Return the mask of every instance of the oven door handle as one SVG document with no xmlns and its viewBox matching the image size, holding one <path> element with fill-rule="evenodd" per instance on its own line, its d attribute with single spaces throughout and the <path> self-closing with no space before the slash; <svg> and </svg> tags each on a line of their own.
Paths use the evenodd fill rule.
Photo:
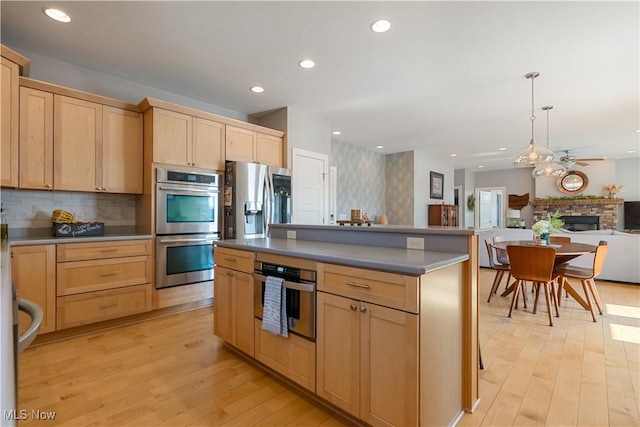
<svg viewBox="0 0 640 427">
<path fill-rule="evenodd" d="M 288 289 L 298 290 L 305 292 L 315 292 L 315 284 L 305 283 L 301 283 L 286 281 L 284 281 L 283 286 Z M 266 282 L 267 278 L 266 276 L 253 272 L 253 278 L 257 280 Z"/>
<path fill-rule="evenodd" d="M 159 243 L 163 244 L 178 243 L 186 243 L 199 242 L 203 242 L 214 243 L 215 241 L 214 239 L 206 238 L 200 238 L 198 239 L 161 239 L 160 238 Z"/>
<path fill-rule="evenodd" d="M 202 189 L 186 187 L 180 187 L 176 186 L 168 187 L 158 186 L 159 190 L 170 191 L 176 191 L 197 192 L 202 193 L 219 194 L 221 190 L 207 189 Z"/>
</svg>

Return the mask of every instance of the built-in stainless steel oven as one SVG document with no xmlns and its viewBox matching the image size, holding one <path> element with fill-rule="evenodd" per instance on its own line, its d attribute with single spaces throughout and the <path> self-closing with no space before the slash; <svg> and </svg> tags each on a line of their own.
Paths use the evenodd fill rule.
<svg viewBox="0 0 640 427">
<path fill-rule="evenodd" d="M 220 189 L 221 175 L 214 173 L 195 172 L 182 169 L 171 169 L 157 168 L 156 177 L 156 234 L 220 233 Z"/>
<path fill-rule="evenodd" d="M 214 242 L 220 239 L 220 190 L 221 174 L 210 173 L 177 168 L 167 169 L 157 167 L 156 174 L 156 289 L 214 280 L 213 265 Z"/>
<path fill-rule="evenodd" d="M 219 234 L 194 234 L 190 235 L 170 235 L 156 236 L 156 289 L 207 281 L 214 280 L 213 265 L 213 256 L 214 244 L 219 238 Z"/>
<path fill-rule="evenodd" d="M 264 303 L 265 285 L 268 276 L 283 278 L 286 291 L 286 307 L 288 331 L 315 342 L 316 334 L 316 272 L 293 266 L 286 266 L 257 261 L 254 265 L 254 314 L 256 318 L 262 319 Z"/>
</svg>

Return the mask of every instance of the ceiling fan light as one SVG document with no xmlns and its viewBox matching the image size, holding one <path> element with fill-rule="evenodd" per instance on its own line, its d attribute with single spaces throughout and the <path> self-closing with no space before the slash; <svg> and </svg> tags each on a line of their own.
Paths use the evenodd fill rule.
<svg viewBox="0 0 640 427">
<path fill-rule="evenodd" d="M 535 167 L 532 173 L 532 178 L 545 177 L 560 177 L 564 176 L 567 172 L 566 168 L 562 164 L 551 162 L 547 163 L 542 163 Z"/>
</svg>

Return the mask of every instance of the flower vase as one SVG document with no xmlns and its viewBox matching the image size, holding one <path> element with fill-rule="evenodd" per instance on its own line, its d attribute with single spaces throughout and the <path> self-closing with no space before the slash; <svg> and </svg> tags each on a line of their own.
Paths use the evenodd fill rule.
<svg viewBox="0 0 640 427">
<path fill-rule="evenodd" d="M 542 233 L 540 236 L 541 244 L 544 245 L 549 245 L 550 243 L 550 238 L 549 233 Z"/>
</svg>

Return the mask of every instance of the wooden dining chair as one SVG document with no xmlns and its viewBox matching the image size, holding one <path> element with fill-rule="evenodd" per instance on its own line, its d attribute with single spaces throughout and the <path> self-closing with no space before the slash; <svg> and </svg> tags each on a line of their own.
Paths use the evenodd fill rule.
<svg viewBox="0 0 640 427">
<path fill-rule="evenodd" d="M 560 286 L 564 286 L 564 280 L 571 278 L 580 279 L 585 295 L 585 299 L 591 313 L 593 322 L 597 322 L 591 298 L 592 297 L 598 309 L 600 315 L 603 315 L 603 306 L 596 287 L 594 279 L 601 274 L 604 261 L 608 251 L 608 242 L 604 241 L 600 241 L 595 253 L 592 267 L 580 267 L 569 264 L 562 264 L 556 268 L 556 272 L 560 277 Z"/>
<path fill-rule="evenodd" d="M 549 238 L 549 242 L 552 244 L 562 244 L 571 243 L 571 237 L 565 236 L 561 236 L 551 235 Z"/>
<path fill-rule="evenodd" d="M 541 285 L 544 290 L 549 319 L 549 325 L 553 326 L 552 308 L 551 304 L 553 301 L 556 312 L 556 317 L 559 317 L 557 299 L 555 290 L 556 278 L 557 277 L 554 273 L 555 253 L 555 248 L 546 246 L 519 246 L 509 245 L 507 249 L 511 267 L 511 274 L 516 280 L 516 284 L 512 301 L 509 313 L 510 318 L 513 308 L 517 308 L 517 299 L 521 291 L 524 295 L 525 289 L 524 285 L 525 281 L 532 281 L 536 290 L 533 313 L 537 313 L 537 305 Z"/>
<path fill-rule="evenodd" d="M 487 302 L 490 302 L 492 296 L 496 293 L 505 272 L 509 272 L 507 280 L 507 285 L 511 276 L 510 271 L 510 264 L 505 265 L 497 261 L 497 249 L 493 247 L 489 241 L 485 240 L 486 247 L 488 252 L 490 268 L 496 271 L 494 279 L 489 295 Z"/>
</svg>

